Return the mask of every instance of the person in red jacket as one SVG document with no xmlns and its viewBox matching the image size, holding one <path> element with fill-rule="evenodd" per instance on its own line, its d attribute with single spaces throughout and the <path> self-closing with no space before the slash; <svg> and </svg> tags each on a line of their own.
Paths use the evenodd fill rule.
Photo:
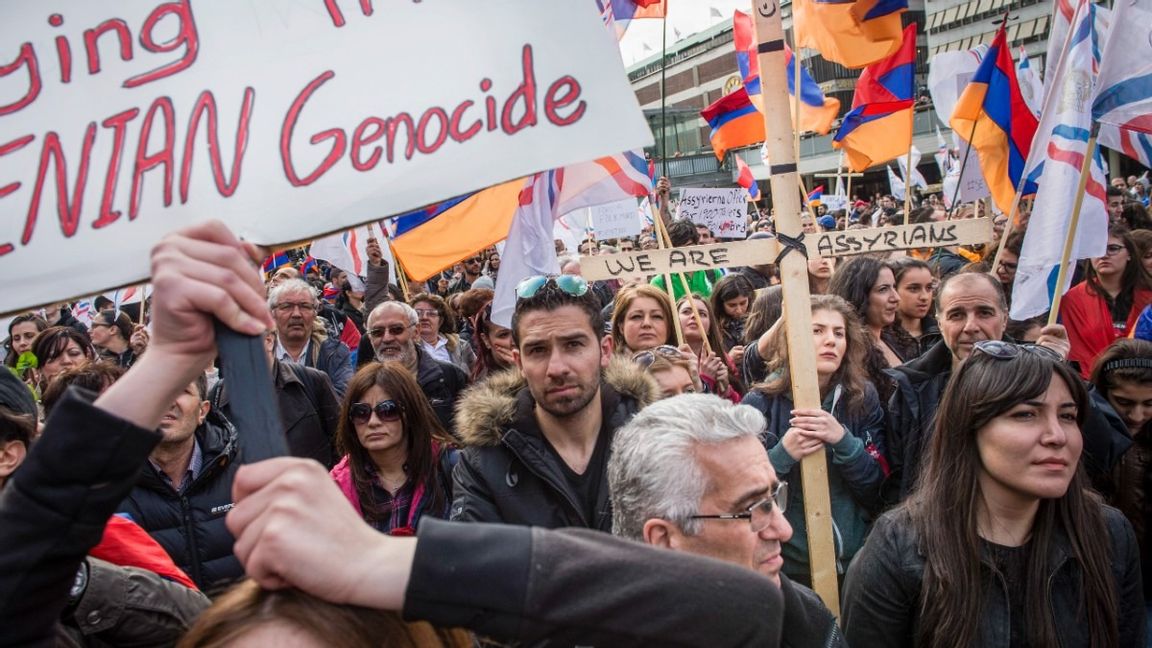
<svg viewBox="0 0 1152 648">
<path fill-rule="evenodd" d="M 1062 320 L 1068 331 L 1071 348 L 1068 360 L 1078 363 L 1083 377 L 1088 378 L 1095 359 L 1113 341 L 1129 334 L 1142 310 L 1152 302 L 1152 282 L 1137 257 L 1134 242 L 1128 229 L 1122 225 L 1113 225 L 1110 229 L 1105 255 L 1091 260 L 1087 268 L 1085 281 L 1073 287 L 1063 298 L 1060 310 Z"/>
</svg>

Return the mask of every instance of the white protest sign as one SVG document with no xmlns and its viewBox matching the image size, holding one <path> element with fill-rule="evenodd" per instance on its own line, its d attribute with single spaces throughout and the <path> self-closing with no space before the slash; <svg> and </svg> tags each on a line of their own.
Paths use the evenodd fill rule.
<svg viewBox="0 0 1152 648">
<path fill-rule="evenodd" d="M 826 211 L 830 214 L 838 210 L 844 209 L 845 211 L 848 207 L 848 198 L 844 195 L 824 195 L 821 200 L 822 204 L 826 207 Z"/>
<path fill-rule="evenodd" d="M 741 187 L 722 189 L 686 188 L 680 191 L 679 217 L 688 219 L 695 223 L 708 226 L 714 236 L 724 238 L 741 238 L 745 236 L 747 209 L 747 191 Z"/>
<path fill-rule="evenodd" d="M 636 198 L 630 198 L 620 201 L 589 207 L 592 225 L 598 240 L 604 240 L 635 236 L 640 234 L 642 228 Z"/>
<path fill-rule="evenodd" d="M 274 2 L 199 0 L 105 2 L 9 0 L 0 23 L 0 214 L 0 274 L 13 278 L 0 293 L 0 313 L 138 282 L 148 277 L 148 249 L 166 233 L 204 219 L 221 218 L 243 237 L 263 245 L 306 240 L 532 173 L 647 146 L 653 141 L 622 67 L 615 39 L 605 30 L 594 3 L 509 0 L 374 3 L 370 0 L 278 0 Z"/>
</svg>

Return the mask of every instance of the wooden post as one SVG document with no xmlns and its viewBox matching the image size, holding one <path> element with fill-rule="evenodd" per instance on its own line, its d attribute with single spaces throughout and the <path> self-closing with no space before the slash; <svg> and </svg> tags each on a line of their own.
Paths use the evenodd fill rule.
<svg viewBox="0 0 1152 648">
<path fill-rule="evenodd" d="M 146 282 L 140 285 L 141 294 L 139 315 L 137 324 L 144 325 L 145 321 L 145 310 L 147 302 L 147 288 L 149 284 Z"/>
<path fill-rule="evenodd" d="M 674 295 L 674 290 L 671 278 L 671 273 L 665 272 L 663 274 L 666 292 L 668 295 L 671 306 L 673 325 L 676 338 L 677 346 L 684 344 L 684 337 L 675 306 L 676 301 Z M 664 224 L 659 212 L 655 212 L 654 217 L 654 228 L 659 249 L 671 249 L 671 245 L 664 228 Z M 687 290 L 686 282 L 685 286 Z"/>
<path fill-rule="evenodd" d="M 795 191 L 798 181 L 796 152 L 787 139 L 791 126 L 785 66 L 783 29 L 778 1 L 752 2 L 760 64 L 767 152 L 770 160 L 770 180 L 776 212 L 776 230 L 781 241 L 801 238 L 803 234 L 800 216 L 801 206 Z M 806 258 L 800 252 L 793 250 L 784 254 L 779 262 L 786 326 L 792 334 L 787 336 L 793 400 L 796 408 L 818 409 L 821 405 L 815 362 L 815 350 L 811 336 L 812 322 Z M 839 617 L 839 599 L 828 482 L 828 469 L 824 451 L 806 456 L 801 463 L 805 513 L 813 588 L 835 615 Z"/>
<path fill-rule="evenodd" d="M 1005 247 L 1005 242 L 1014 229 L 1015 225 L 1015 220 L 1021 200 L 1021 195 L 1026 178 L 1025 174 L 1021 173 L 1021 178 L 1016 188 L 1016 192 L 1008 215 L 1008 219 L 1002 233 L 990 272 L 994 276 L 995 276 L 1001 263 L 1002 257 Z"/>
<path fill-rule="evenodd" d="M 1071 219 L 1065 240 L 1062 256 L 1052 298 L 1052 304 L 1048 320 L 1048 325 L 1056 324 L 1067 278 L 1068 267 L 1078 228 L 1078 223 L 1087 183 L 1091 175 L 1091 167 L 1095 151 L 1099 125 L 1094 121 L 1085 153 Z"/>
</svg>

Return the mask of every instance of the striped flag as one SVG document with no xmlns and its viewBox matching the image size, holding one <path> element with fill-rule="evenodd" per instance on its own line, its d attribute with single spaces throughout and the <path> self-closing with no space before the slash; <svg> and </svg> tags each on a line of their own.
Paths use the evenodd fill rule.
<svg viewBox="0 0 1152 648">
<path fill-rule="evenodd" d="M 761 193 L 760 189 L 756 181 L 750 168 L 742 158 L 736 156 L 736 162 L 738 170 L 738 175 L 737 180 L 738 184 L 747 190 L 752 201 L 759 201 Z"/>
<path fill-rule="evenodd" d="M 1101 56 L 1096 95 L 1092 107 L 1092 117 L 1101 123 L 1101 136 L 1108 141 L 1110 146 L 1146 163 L 1148 138 L 1152 133 L 1152 41 L 1149 37 L 1149 27 L 1152 23 L 1152 10 L 1147 3 L 1126 2 L 1116 3 L 1108 37 Z"/>
<path fill-rule="evenodd" d="M 1044 98 L 1044 86 L 1037 71 L 1032 66 L 1029 58 L 1022 45 L 1019 49 L 1020 55 L 1017 65 L 1017 77 L 1019 81 L 1021 93 L 1025 101 L 1034 114 L 1039 118 Z M 1050 61 L 1051 67 L 1055 67 L 1055 61 Z"/>
</svg>

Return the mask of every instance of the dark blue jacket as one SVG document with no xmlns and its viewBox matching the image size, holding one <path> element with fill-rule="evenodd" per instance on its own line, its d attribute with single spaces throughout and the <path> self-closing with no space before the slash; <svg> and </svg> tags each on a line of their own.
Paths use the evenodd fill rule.
<svg viewBox="0 0 1152 648">
<path fill-rule="evenodd" d="M 884 450 L 884 415 L 875 389 L 867 384 L 862 408 L 850 411 L 843 399 L 834 399 L 834 390 L 821 406 L 844 426 L 847 432 L 838 444 L 826 448 L 829 465 L 828 475 L 838 573 L 843 574 L 852 558 L 863 544 L 874 517 L 881 508 L 880 488 L 884 478 L 881 462 L 865 449 L 870 445 L 883 457 Z M 784 573 L 797 582 L 807 585 L 811 583 L 800 464 L 785 451 L 780 441 L 789 428 L 794 406 L 791 398 L 785 394 L 770 396 L 759 390 L 752 390 L 743 400 L 743 404 L 752 406 L 765 415 L 768 425 L 765 443 L 771 461 L 780 479 L 788 482 L 790 495 L 785 515 L 795 531 L 792 538 L 783 548 Z"/>
<path fill-rule="evenodd" d="M 219 413 L 213 411 L 195 433 L 202 455 L 201 471 L 182 493 L 177 493 L 149 462 L 145 462 L 136 485 L 118 509 L 144 528 L 168 553 L 174 562 L 203 590 L 209 592 L 244 575 L 243 569 L 233 553 L 233 538 L 225 525 L 225 515 L 233 506 L 232 485 L 240 460 L 235 427 Z"/>
</svg>

